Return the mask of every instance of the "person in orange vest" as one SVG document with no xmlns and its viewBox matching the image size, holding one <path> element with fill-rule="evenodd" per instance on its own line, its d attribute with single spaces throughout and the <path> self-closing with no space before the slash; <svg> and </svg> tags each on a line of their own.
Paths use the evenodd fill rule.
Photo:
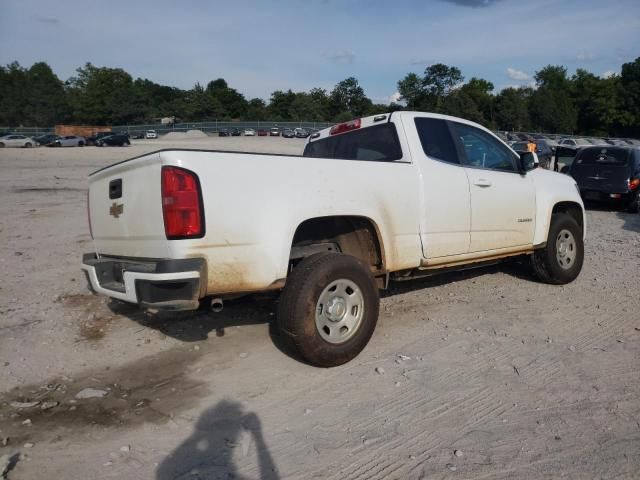
<svg viewBox="0 0 640 480">
<path fill-rule="evenodd" d="M 532 153 L 536 153 L 537 146 L 531 138 L 529 138 L 527 142 L 527 151 Z"/>
</svg>

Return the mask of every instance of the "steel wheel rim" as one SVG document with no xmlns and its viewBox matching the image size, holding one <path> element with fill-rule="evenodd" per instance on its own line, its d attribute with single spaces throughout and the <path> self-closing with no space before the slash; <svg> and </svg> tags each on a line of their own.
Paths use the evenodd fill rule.
<svg viewBox="0 0 640 480">
<path fill-rule="evenodd" d="M 319 296 L 316 306 L 315 321 L 317 331 L 322 338 L 329 343 L 338 344 L 348 341 L 359 330 L 364 314 L 364 297 L 360 288 L 353 281 L 346 279 L 338 279 L 330 283 Z"/>
<path fill-rule="evenodd" d="M 572 233 L 568 229 L 564 229 L 559 232 L 556 241 L 556 257 L 560 267 L 566 270 L 572 267 L 575 262 L 577 255 L 577 247 L 575 239 Z"/>
</svg>

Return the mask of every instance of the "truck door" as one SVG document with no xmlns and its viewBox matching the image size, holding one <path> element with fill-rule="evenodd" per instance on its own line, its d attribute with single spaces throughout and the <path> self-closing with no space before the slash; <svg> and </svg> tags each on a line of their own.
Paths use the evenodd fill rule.
<svg viewBox="0 0 640 480">
<path fill-rule="evenodd" d="M 420 173 L 422 188 L 420 230 L 424 257 L 429 259 L 467 253 L 469 249 L 470 239 L 470 199 L 469 184 L 465 170 L 459 159 L 454 140 L 445 119 L 420 117 L 410 117 L 415 123 L 415 128 L 408 124 L 406 129 L 413 158 Z"/>
<path fill-rule="evenodd" d="M 503 144 L 484 130 L 465 124 L 454 122 L 449 122 L 460 151 L 469 181 L 471 204 L 471 236 L 469 252 L 479 252 L 521 246 L 532 245 L 535 226 L 535 187 L 531 176 L 519 174 L 516 155 Z"/>
</svg>

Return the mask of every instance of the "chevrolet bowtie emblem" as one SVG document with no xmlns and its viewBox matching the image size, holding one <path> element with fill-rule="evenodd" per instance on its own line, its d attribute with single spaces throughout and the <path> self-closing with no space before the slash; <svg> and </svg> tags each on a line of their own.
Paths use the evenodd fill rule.
<svg viewBox="0 0 640 480">
<path fill-rule="evenodd" d="M 122 204 L 117 204 L 115 201 L 111 206 L 109 210 L 109 214 L 116 218 L 123 214 L 124 209 L 124 205 Z"/>
</svg>

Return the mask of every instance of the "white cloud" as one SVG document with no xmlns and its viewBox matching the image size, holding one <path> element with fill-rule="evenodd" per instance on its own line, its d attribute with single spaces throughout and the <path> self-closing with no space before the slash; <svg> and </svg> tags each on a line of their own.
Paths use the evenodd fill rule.
<svg viewBox="0 0 640 480">
<path fill-rule="evenodd" d="M 595 55 L 594 54 L 590 52 L 583 51 L 579 53 L 578 53 L 576 57 L 577 60 L 582 61 L 592 61 L 596 59 Z"/>
<path fill-rule="evenodd" d="M 400 101 L 401 96 L 400 92 L 397 91 L 395 92 L 387 98 L 387 104 L 395 103 L 399 103 Z"/>
<path fill-rule="evenodd" d="M 515 69 L 511 67 L 507 67 L 507 74 L 510 79 L 518 81 L 527 81 L 531 80 L 531 76 L 528 74 L 520 70 Z"/>
<path fill-rule="evenodd" d="M 609 78 L 615 75 L 617 75 L 617 72 L 612 70 L 606 70 L 602 75 L 603 78 Z"/>
<path fill-rule="evenodd" d="M 341 49 L 327 52 L 326 51 L 323 55 L 331 60 L 336 62 L 353 64 L 355 60 L 356 56 L 355 52 L 351 50 Z"/>
</svg>

